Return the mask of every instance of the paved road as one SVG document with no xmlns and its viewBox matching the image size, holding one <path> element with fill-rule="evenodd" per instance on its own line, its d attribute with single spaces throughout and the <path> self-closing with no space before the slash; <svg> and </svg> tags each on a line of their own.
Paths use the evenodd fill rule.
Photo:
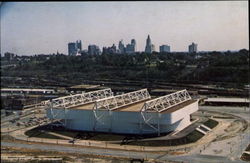
<svg viewBox="0 0 250 163">
<path fill-rule="evenodd" d="M 34 144 L 27 144 L 12 142 L 2 142 L 1 145 L 4 146 L 11 147 L 15 147 L 31 149 L 40 150 L 53 151 L 69 153 L 87 154 L 92 155 L 114 156 L 130 158 L 143 159 L 151 159 L 161 161 L 170 161 L 168 160 L 177 161 L 183 161 L 189 163 L 219 163 L 217 162 L 226 163 L 240 163 L 240 162 L 244 163 L 243 161 L 237 160 L 231 160 L 225 157 L 220 156 L 204 155 L 195 155 L 177 156 L 173 156 L 165 154 L 150 153 L 140 152 L 130 151 L 126 151 L 107 149 L 90 148 L 86 147 L 80 147 L 82 148 L 75 147 L 63 146 L 63 147 L 59 145 Z"/>
<path fill-rule="evenodd" d="M 250 142 L 250 127 L 249 127 L 242 133 L 238 132 L 237 136 L 227 139 L 221 141 L 211 142 L 207 148 L 200 153 L 202 154 L 215 155 L 220 156 L 224 156 L 230 158 L 236 159 L 240 158 L 242 154 Z M 250 123 L 250 108 L 248 107 L 215 107 L 207 106 L 203 106 L 199 108 L 201 109 L 199 110 L 219 111 L 232 114 L 240 117 L 244 119 L 249 123 Z"/>
<path fill-rule="evenodd" d="M 2 142 L 1 144 L 2 146 L 13 147 L 25 148 L 32 149 L 40 150 L 53 151 L 63 152 L 70 153 L 74 153 L 85 154 L 96 155 L 113 156 L 135 158 L 144 158 L 146 157 L 155 158 L 159 155 L 158 154 L 148 153 L 150 154 L 141 153 L 143 152 L 125 151 L 120 150 L 104 149 L 92 148 L 84 147 L 78 148 L 80 147 L 74 147 L 55 145 L 39 144 L 26 144 L 14 142 Z"/>
</svg>

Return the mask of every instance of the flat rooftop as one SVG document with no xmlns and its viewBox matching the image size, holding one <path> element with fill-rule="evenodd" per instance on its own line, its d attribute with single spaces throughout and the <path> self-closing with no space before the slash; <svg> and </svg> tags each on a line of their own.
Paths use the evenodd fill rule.
<svg viewBox="0 0 250 163">
<path fill-rule="evenodd" d="M 99 87 L 101 85 L 90 85 L 86 84 L 82 84 L 80 85 L 76 85 L 69 87 L 71 88 L 75 88 L 79 89 L 84 88 L 84 89 L 95 88 Z"/>
<path fill-rule="evenodd" d="M 236 103 L 247 103 L 245 102 L 249 103 L 250 101 L 249 99 L 245 98 L 231 98 L 219 97 L 217 98 L 209 98 L 204 100 L 204 102 L 221 102 Z"/>
<path fill-rule="evenodd" d="M 87 110 L 92 110 L 95 104 L 95 102 L 91 102 L 91 103 L 81 105 L 73 107 L 67 108 L 70 109 L 74 109 Z"/>
<path fill-rule="evenodd" d="M 120 111 L 129 112 L 140 112 L 140 110 L 141 110 L 143 106 L 146 101 L 152 100 L 153 99 L 150 99 L 146 100 L 131 104 L 118 108 L 112 111 L 118 112 Z M 197 101 L 192 99 L 193 100 L 189 100 L 172 107 L 171 107 L 166 110 L 161 112 L 162 113 L 171 113 L 180 109 Z M 82 105 L 69 108 L 67 109 L 71 109 L 88 110 L 92 110 L 95 104 L 93 101 L 92 103 L 90 103 Z"/>
<path fill-rule="evenodd" d="M 52 89 L 34 89 L 20 88 L 1 88 L 1 91 L 27 91 L 31 92 L 34 91 L 38 92 L 51 91 L 55 91 Z"/>
<path fill-rule="evenodd" d="M 174 106 L 169 108 L 169 109 L 166 110 L 161 112 L 162 113 L 171 113 L 181 109 L 184 107 L 196 102 L 197 100 L 192 99 L 190 100 L 189 100 Z"/>
</svg>

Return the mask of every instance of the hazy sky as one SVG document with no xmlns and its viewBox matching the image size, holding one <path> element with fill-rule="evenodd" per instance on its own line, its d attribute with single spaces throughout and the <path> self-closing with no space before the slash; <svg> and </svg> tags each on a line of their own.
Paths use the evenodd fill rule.
<svg viewBox="0 0 250 163">
<path fill-rule="evenodd" d="M 9 2 L 1 5 L 1 53 L 8 51 L 21 55 L 25 55 L 47 53 L 55 53 L 58 51 L 67 54 L 67 43 L 81 39 L 84 50 L 90 44 L 96 44 L 101 48 L 104 46 L 110 46 L 114 43 L 118 46 L 118 42 L 121 38 L 126 45 L 134 38 L 137 43 L 137 49 L 144 52 L 147 35 L 150 34 L 152 42 L 156 45 L 156 50 L 159 51 L 159 45 L 168 44 L 171 46 L 171 51 L 187 51 L 187 46 L 193 42 L 198 43 L 198 50 L 202 51 L 211 50 L 238 50 L 244 48 L 249 49 L 248 12 L 248 1 L 191 1 L 145 2 L 141 2 L 136 2 Z"/>
</svg>

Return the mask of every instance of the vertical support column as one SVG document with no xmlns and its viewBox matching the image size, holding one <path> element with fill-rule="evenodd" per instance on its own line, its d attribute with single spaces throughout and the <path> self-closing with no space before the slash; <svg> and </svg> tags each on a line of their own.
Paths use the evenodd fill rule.
<svg viewBox="0 0 250 163">
<path fill-rule="evenodd" d="M 112 117 L 113 119 L 112 114 L 114 113 L 110 110 L 107 112 L 109 112 L 110 126 L 109 131 L 111 134 L 112 131 L 112 126 L 113 128 L 112 124 L 112 120 L 113 122 Z"/>
<path fill-rule="evenodd" d="M 140 134 L 142 134 L 142 117 L 140 117 L 139 128 L 140 130 Z"/>
<path fill-rule="evenodd" d="M 160 121 L 161 115 L 158 111 L 158 136 L 160 136 Z"/>
<path fill-rule="evenodd" d="M 64 109 L 64 126 L 66 129 L 66 124 L 67 120 L 66 116 L 67 114 L 67 110 L 65 106 Z"/>
</svg>

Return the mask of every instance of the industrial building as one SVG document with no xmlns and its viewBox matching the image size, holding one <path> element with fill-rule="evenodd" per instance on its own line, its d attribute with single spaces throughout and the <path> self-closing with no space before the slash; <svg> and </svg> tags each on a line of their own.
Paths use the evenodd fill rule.
<svg viewBox="0 0 250 163">
<path fill-rule="evenodd" d="M 107 132 L 111 133 L 132 134 L 159 134 L 175 131 L 179 131 L 185 128 L 191 124 L 190 115 L 198 110 L 198 100 L 192 99 L 188 92 L 185 90 L 178 91 L 174 93 L 152 99 L 147 89 L 143 89 L 125 94 L 114 96 L 113 92 L 109 89 L 100 90 L 57 98 L 50 101 L 46 101 L 47 111 L 47 116 L 54 121 L 59 120 L 67 129 L 85 131 Z"/>
<path fill-rule="evenodd" d="M 204 103 L 205 105 L 218 106 L 246 106 L 246 107 L 250 105 L 250 100 L 247 98 L 235 98 L 229 97 L 231 98 L 221 97 L 213 97 L 215 98 L 210 98 L 204 99 Z"/>
</svg>

